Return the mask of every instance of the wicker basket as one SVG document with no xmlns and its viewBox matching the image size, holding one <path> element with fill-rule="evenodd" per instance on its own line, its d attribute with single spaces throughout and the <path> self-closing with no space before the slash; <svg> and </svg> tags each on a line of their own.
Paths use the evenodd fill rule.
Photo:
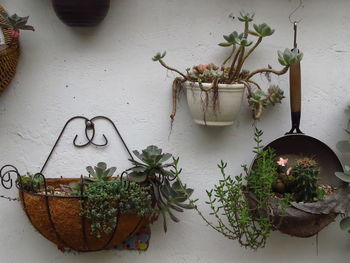
<svg viewBox="0 0 350 263">
<path fill-rule="evenodd" d="M 142 227 L 148 223 L 147 217 L 141 217 L 134 214 L 130 214 L 116 215 L 117 221 L 115 228 L 111 233 L 105 234 L 98 238 L 90 234 L 90 226 L 89 221 L 80 216 L 81 205 L 83 204 L 81 197 L 65 196 L 52 196 L 48 195 L 31 193 L 20 190 L 20 195 L 24 210 L 33 226 L 39 232 L 46 238 L 56 244 L 60 248 L 68 248 L 79 252 L 96 251 L 114 248 L 132 236 Z M 61 184 L 68 184 L 73 181 L 80 181 L 76 179 L 60 178 L 62 179 L 46 179 L 47 187 L 52 186 L 57 187 Z"/>
<path fill-rule="evenodd" d="M 9 85 L 16 72 L 16 70 L 19 58 L 20 52 L 19 44 L 18 40 L 14 40 L 12 43 L 11 47 L 7 48 L 4 50 L 0 51 L 0 95 L 4 89 Z M 2 29 L 2 31 L 4 35 L 6 44 L 10 44 L 12 38 L 11 37 L 11 30 L 9 29 Z M 4 8 L 0 5 L 0 12 L 5 12 Z M 5 22 L 0 16 L 0 21 L 1 23 L 5 23 Z"/>
</svg>

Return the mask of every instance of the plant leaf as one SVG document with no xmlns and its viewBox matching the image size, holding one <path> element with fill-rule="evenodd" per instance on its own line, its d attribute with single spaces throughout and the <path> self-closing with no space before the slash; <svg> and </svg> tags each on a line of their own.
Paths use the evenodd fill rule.
<svg viewBox="0 0 350 263">
<path fill-rule="evenodd" d="M 343 218 L 340 222 L 340 227 L 342 230 L 346 230 L 350 229 L 350 217 L 345 217 L 347 218 Z"/>
</svg>

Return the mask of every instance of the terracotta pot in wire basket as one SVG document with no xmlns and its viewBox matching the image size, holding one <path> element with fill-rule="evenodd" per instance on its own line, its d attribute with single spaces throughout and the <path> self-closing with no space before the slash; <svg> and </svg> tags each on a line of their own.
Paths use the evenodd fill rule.
<svg viewBox="0 0 350 263">
<path fill-rule="evenodd" d="M 90 120 L 81 116 L 77 116 L 72 118 L 66 123 L 40 172 L 35 175 L 32 185 L 34 188 L 35 180 L 40 179 L 43 184 L 40 192 L 31 191 L 24 187 L 25 177 L 20 175 L 16 167 L 7 164 L 0 169 L 1 183 L 4 188 L 9 189 L 14 185 L 19 189 L 19 193 L 22 206 L 27 216 L 34 228 L 46 238 L 54 243 L 62 250 L 69 249 L 81 252 L 85 252 L 116 248 L 118 245 L 127 240 L 149 223 L 149 215 L 140 216 L 136 214 L 129 213 L 121 214 L 117 201 L 114 205 L 118 207 L 117 212 L 113 215 L 116 219 L 111 231 L 97 236 L 92 234 L 90 221 L 82 215 L 81 208 L 85 206 L 88 201 L 82 195 L 59 195 L 54 191 L 58 187 L 72 183 L 79 183 L 83 186 L 85 181 L 89 179 L 82 176 L 79 178 L 45 178 L 44 173 L 45 168 L 69 123 L 74 120 L 82 118 L 85 122 L 85 132 L 87 143 L 78 145 L 77 140 L 78 134 L 74 139 L 73 143 L 75 147 L 82 147 L 90 145 L 99 146 L 106 146 L 108 141 L 105 135 L 103 135 L 105 142 L 101 144 L 94 143 L 95 130 L 93 121 L 97 119 L 101 119 L 109 121 L 115 129 L 131 159 L 134 159 L 130 152 L 115 125 L 110 119 L 100 116 Z M 128 180 L 123 178 L 124 172 L 118 177 L 126 181 Z M 16 176 L 16 182 L 11 178 L 12 176 Z"/>
<path fill-rule="evenodd" d="M 0 31 L 2 31 L 7 48 L 0 50 L 0 95 L 5 88 L 9 85 L 15 74 L 20 54 L 19 42 L 18 39 L 14 39 L 11 37 L 12 29 L 8 28 L 1 28 L 0 26 Z M 0 23 L 6 24 L 6 22 L 0 15 Z M 0 4 L 0 13 L 5 13 L 4 9 Z"/>
</svg>

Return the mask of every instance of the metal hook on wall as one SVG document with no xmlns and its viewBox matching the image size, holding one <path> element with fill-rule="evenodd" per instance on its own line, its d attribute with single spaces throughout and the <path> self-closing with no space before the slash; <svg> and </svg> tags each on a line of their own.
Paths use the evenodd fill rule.
<svg viewBox="0 0 350 263">
<path fill-rule="evenodd" d="M 297 24 L 301 22 L 302 20 L 302 18 L 298 20 L 292 20 L 292 17 L 299 9 L 304 7 L 303 4 L 303 0 L 299 0 L 299 3 L 297 7 L 291 12 L 289 16 L 289 20 L 293 25 L 294 35 L 294 39 L 293 43 L 294 49 L 297 49 Z"/>
<path fill-rule="evenodd" d="M 292 17 L 299 9 L 304 7 L 303 4 L 303 0 L 299 0 L 299 3 L 297 7 L 290 13 L 289 18 L 290 23 L 294 24 L 294 25 L 302 21 L 302 19 L 296 20 L 294 20 L 293 22 Z"/>
</svg>

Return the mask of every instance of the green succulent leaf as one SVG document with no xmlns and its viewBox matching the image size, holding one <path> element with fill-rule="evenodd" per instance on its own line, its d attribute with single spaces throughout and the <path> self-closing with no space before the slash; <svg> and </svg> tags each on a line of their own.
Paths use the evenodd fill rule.
<svg viewBox="0 0 350 263">
<path fill-rule="evenodd" d="M 256 14 L 252 12 L 252 13 L 247 12 L 243 11 L 240 11 L 240 15 L 238 16 L 238 20 L 242 22 L 249 22 L 253 21 L 253 19 L 255 15 Z"/>
<path fill-rule="evenodd" d="M 298 63 L 302 60 L 303 56 L 303 53 L 300 53 L 297 49 L 291 50 L 287 48 L 282 52 L 283 51 L 278 51 L 278 60 L 280 64 L 284 66 L 289 66 Z"/>
<path fill-rule="evenodd" d="M 345 153 L 349 153 L 350 151 L 350 142 L 346 140 L 342 140 L 344 141 L 339 141 L 336 145 L 337 149 L 342 152 Z"/>
<path fill-rule="evenodd" d="M 107 164 L 103 162 L 99 162 L 97 165 L 97 167 L 101 168 L 102 170 L 106 170 L 107 168 Z"/>
<path fill-rule="evenodd" d="M 143 173 L 131 172 L 128 176 L 130 180 L 135 181 L 133 182 L 141 183 L 146 181 L 147 179 L 147 175 Z"/>
<path fill-rule="evenodd" d="M 28 20 L 29 18 L 28 16 L 24 17 L 21 17 L 16 14 L 10 16 L 5 13 L 0 13 L 0 15 L 10 26 L 12 28 L 15 30 L 29 30 L 34 31 L 34 27 L 27 25 Z"/>
<path fill-rule="evenodd" d="M 224 42 L 217 44 L 222 47 L 228 47 L 234 45 L 232 43 Z"/>
<path fill-rule="evenodd" d="M 166 51 L 162 52 L 164 53 L 159 52 L 151 59 L 154 61 L 158 61 L 162 59 L 166 56 Z"/>
<path fill-rule="evenodd" d="M 251 41 L 249 41 L 245 38 L 241 38 L 243 39 L 237 39 L 237 44 L 241 46 L 247 47 L 251 45 L 253 42 Z"/>
<path fill-rule="evenodd" d="M 87 167 L 86 168 L 87 171 L 91 177 L 95 177 L 95 171 L 91 166 L 89 166 Z"/>
<path fill-rule="evenodd" d="M 350 229 L 350 217 L 347 217 L 343 218 L 340 222 L 340 227 L 342 230 L 346 230 Z"/>
<path fill-rule="evenodd" d="M 263 37 L 271 36 L 274 32 L 275 30 L 273 29 L 265 23 L 263 23 L 258 25 L 256 24 L 253 25 L 253 26 L 255 30 L 255 32 L 254 32 L 256 36 Z"/>
<path fill-rule="evenodd" d="M 335 175 L 341 180 L 345 182 L 350 183 L 350 174 L 345 173 L 341 172 L 335 172 Z"/>
</svg>

